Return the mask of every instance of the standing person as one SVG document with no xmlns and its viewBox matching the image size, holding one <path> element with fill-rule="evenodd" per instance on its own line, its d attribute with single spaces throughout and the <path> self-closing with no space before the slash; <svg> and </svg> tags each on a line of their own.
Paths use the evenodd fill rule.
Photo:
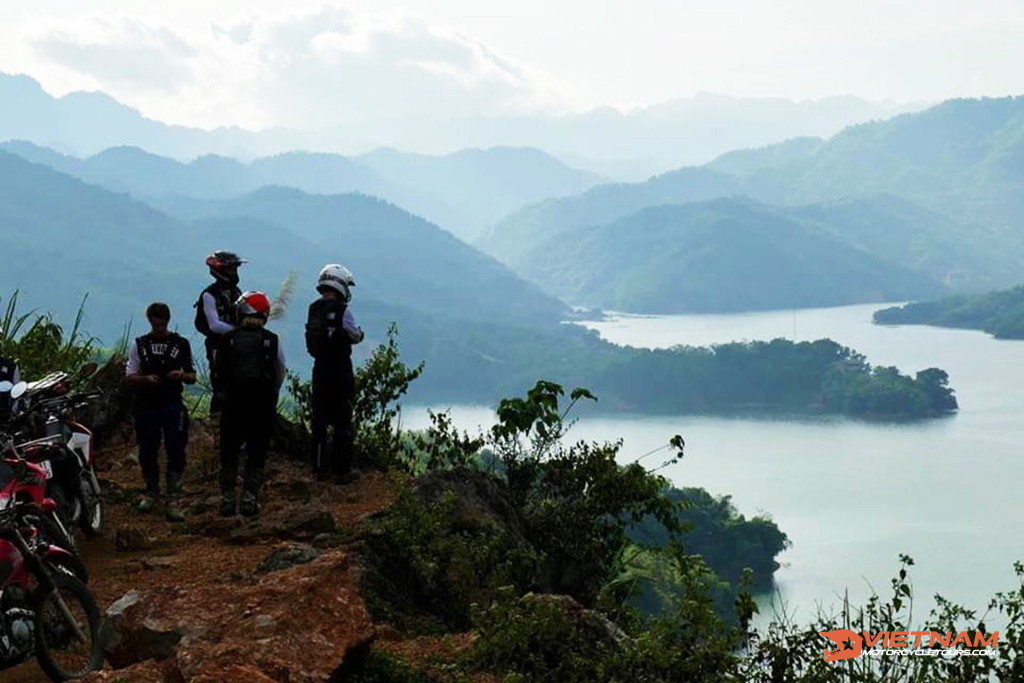
<svg viewBox="0 0 1024 683">
<path fill-rule="evenodd" d="M 276 416 L 278 393 L 286 372 L 284 355 L 278 336 L 265 328 L 271 308 L 270 299 L 262 292 L 252 291 L 243 294 L 236 303 L 238 327 L 225 335 L 218 350 L 224 393 L 220 447 L 221 467 L 220 482 L 222 497 L 221 516 L 234 516 L 236 509 L 235 492 L 241 447 L 245 443 L 246 457 L 240 506 L 241 514 L 248 517 L 257 516 L 260 510 L 260 493 L 264 477 L 265 461 Z"/>
<path fill-rule="evenodd" d="M 136 339 L 130 347 L 126 370 L 126 381 L 136 388 L 135 407 L 135 421 L 139 458 L 146 490 L 138 504 L 139 512 L 147 512 L 153 509 L 159 496 L 160 473 L 158 452 L 162 439 L 167 455 L 166 486 L 167 499 L 166 518 L 174 523 L 184 521 L 180 503 L 188 437 L 188 412 L 182 400 L 183 385 L 195 383 L 196 377 L 190 344 L 186 338 L 168 330 L 171 313 L 166 303 L 154 302 L 145 311 L 151 329 L 149 333 Z"/>
<path fill-rule="evenodd" d="M 354 277 L 347 268 L 338 264 L 328 264 L 320 271 L 316 288 L 321 296 L 310 304 L 305 331 L 306 349 L 314 359 L 312 375 L 312 414 L 313 466 L 318 479 L 325 480 L 332 476 L 339 485 L 353 480 L 353 453 L 354 431 L 352 419 L 355 384 L 351 355 L 353 345 L 363 340 L 365 334 L 356 323 L 349 306 L 351 299 L 350 287 L 355 287 Z M 328 448 L 328 427 L 334 431 Z"/>
<path fill-rule="evenodd" d="M 214 281 L 204 289 L 196 303 L 195 327 L 205 338 L 205 346 L 211 389 L 210 413 L 213 417 L 220 413 L 223 393 L 217 361 L 217 352 L 221 338 L 236 328 L 235 311 L 235 303 L 242 294 L 238 286 L 239 280 L 238 267 L 246 262 L 233 252 L 218 250 L 209 255 L 205 262 Z"/>
</svg>

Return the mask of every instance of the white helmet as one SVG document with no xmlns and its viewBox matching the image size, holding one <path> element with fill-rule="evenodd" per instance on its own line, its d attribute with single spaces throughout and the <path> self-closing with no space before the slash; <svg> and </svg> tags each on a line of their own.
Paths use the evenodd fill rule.
<svg viewBox="0 0 1024 683">
<path fill-rule="evenodd" d="M 327 264 L 321 270 L 318 277 L 316 290 L 322 292 L 324 288 L 329 288 L 337 291 L 345 302 L 349 302 L 351 299 L 349 288 L 356 285 L 352 273 L 345 267 L 339 264 Z"/>
</svg>

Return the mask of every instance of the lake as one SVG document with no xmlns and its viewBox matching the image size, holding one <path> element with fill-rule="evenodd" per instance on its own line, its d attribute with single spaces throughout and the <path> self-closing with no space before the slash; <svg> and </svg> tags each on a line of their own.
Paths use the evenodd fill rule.
<svg viewBox="0 0 1024 683">
<path fill-rule="evenodd" d="M 914 326 L 875 326 L 870 317 L 879 305 L 861 305 L 824 309 L 721 315 L 638 316 L 623 314 L 586 324 L 612 343 L 651 348 L 785 337 L 799 341 L 829 337 L 864 354 L 872 365 L 894 365 L 907 374 L 935 366 L 947 371 L 961 406 L 958 415 L 909 423 L 881 423 L 842 418 L 781 419 L 600 415 L 585 405 L 571 436 L 595 440 L 623 439 L 622 463 L 663 445 L 676 432 L 687 440 L 684 461 L 660 471 L 679 486 L 700 486 L 717 495 L 728 495 L 744 515 L 769 514 L 792 541 L 792 547 L 777 558 L 784 565 L 775 575 L 779 595 L 796 621 L 808 621 L 819 608 L 834 612 L 845 593 L 861 601 L 875 588 L 884 597 L 902 552 L 915 558 L 911 576 L 916 594 L 913 626 L 924 625 L 935 592 L 980 611 L 994 592 L 1014 587 L 1013 561 L 1024 558 L 1024 510 L 1019 482 L 1024 476 L 1024 389 L 1024 342 L 996 340 L 981 332 Z M 451 406 L 457 425 L 471 430 L 494 422 L 493 411 L 479 406 Z M 405 427 L 418 428 L 426 424 L 425 410 L 407 408 L 402 416 Z M 659 464 L 656 454 L 643 461 L 651 468 Z"/>
</svg>

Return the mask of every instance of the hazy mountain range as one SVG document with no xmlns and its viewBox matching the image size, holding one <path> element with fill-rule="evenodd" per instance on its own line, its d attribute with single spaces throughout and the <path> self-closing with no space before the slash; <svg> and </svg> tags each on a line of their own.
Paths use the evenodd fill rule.
<svg viewBox="0 0 1024 683">
<path fill-rule="evenodd" d="M 135 147 L 115 147 L 84 159 L 60 153 L 23 140 L 0 143 L 1 149 L 111 190 L 128 193 L 139 199 L 152 202 L 175 196 L 209 199 L 229 198 L 272 185 L 291 187 L 310 193 L 337 194 L 354 192 L 383 198 L 443 227 L 470 242 L 495 221 L 523 205 L 544 198 L 578 193 L 604 180 L 600 176 L 569 167 L 542 151 L 523 148 L 494 148 L 487 150 L 468 150 L 437 157 L 382 150 L 352 158 L 335 154 L 291 152 L 245 162 L 224 156 L 206 155 L 187 163 L 156 155 Z"/>
<path fill-rule="evenodd" d="M 810 297 L 822 304 L 909 299 L 949 291 L 979 291 L 1018 282 L 1024 250 L 1024 98 L 949 101 L 923 112 L 852 127 L 827 140 L 800 138 L 762 149 L 732 152 L 705 166 L 683 168 L 640 183 L 597 186 L 574 198 L 550 199 L 521 209 L 484 234 L 477 244 L 550 291 L 575 304 L 649 311 L 693 311 L 791 307 Z M 709 205 L 677 208 L 713 199 L 724 200 Z M 816 292 L 793 293 L 816 282 Z"/>
<path fill-rule="evenodd" d="M 168 125 L 144 117 L 103 93 L 71 93 L 59 98 L 50 97 L 30 76 L 0 74 L 0 140 L 21 139 L 77 156 L 91 156 L 111 147 L 136 146 L 152 153 L 185 161 L 208 153 L 246 159 L 296 150 L 310 150 L 351 154 L 387 146 L 437 156 L 466 148 L 504 146 L 541 148 L 574 165 L 617 179 L 638 179 L 685 164 L 703 163 L 726 151 L 776 142 L 799 135 L 829 136 L 849 125 L 920 109 L 924 104 L 875 103 L 848 96 L 796 102 L 779 98 L 737 98 L 708 94 L 624 112 L 608 108 L 577 114 L 507 118 L 470 118 L 435 120 L 413 113 L 405 117 L 328 130 L 304 131 L 273 129 L 257 132 L 228 127 L 209 131 Z"/>
</svg>

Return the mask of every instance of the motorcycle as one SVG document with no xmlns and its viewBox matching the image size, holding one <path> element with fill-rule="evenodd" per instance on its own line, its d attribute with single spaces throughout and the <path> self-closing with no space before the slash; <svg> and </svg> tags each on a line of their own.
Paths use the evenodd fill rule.
<svg viewBox="0 0 1024 683">
<path fill-rule="evenodd" d="M 53 373 L 40 380 L 26 384 L 19 396 L 11 395 L 18 407 L 13 419 L 22 427 L 22 435 L 30 439 L 20 444 L 26 459 L 42 466 L 48 474 L 47 493 L 57 502 L 61 516 L 66 520 L 70 532 L 80 528 L 87 536 L 94 537 L 100 535 L 103 529 L 103 514 L 100 486 L 93 467 L 93 436 L 91 430 L 76 421 L 75 414 L 77 410 L 88 406 L 90 401 L 100 396 L 99 392 L 68 394 L 66 373 Z M 0 382 L 0 392 L 4 391 L 5 382 Z"/>
<path fill-rule="evenodd" d="M 42 539 L 38 530 L 32 523 L 43 511 L 38 503 L 19 495 L 36 480 L 45 481 L 45 470 L 21 459 L 7 457 L 0 461 L 0 603 L 0 669 L 10 668 L 25 661 L 34 654 L 41 669 L 53 681 L 71 680 L 83 677 L 100 666 L 103 654 L 99 634 L 101 615 L 94 598 L 86 585 L 65 569 L 74 558 L 69 552 Z M 5 450 L 9 452 L 14 446 L 8 443 Z"/>
</svg>

